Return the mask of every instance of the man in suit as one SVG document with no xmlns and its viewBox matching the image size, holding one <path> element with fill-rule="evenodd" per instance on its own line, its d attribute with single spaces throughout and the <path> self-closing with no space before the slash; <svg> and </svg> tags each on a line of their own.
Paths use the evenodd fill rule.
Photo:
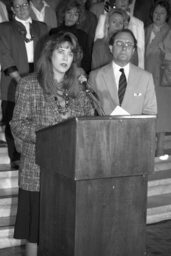
<svg viewBox="0 0 171 256">
<path fill-rule="evenodd" d="M 156 97 L 152 75 L 152 74 L 130 63 L 131 58 L 137 46 L 137 42 L 135 37 L 133 33 L 128 29 L 124 29 L 115 33 L 112 37 L 110 41 L 110 48 L 112 52 L 113 56 L 113 61 L 109 64 L 101 68 L 91 72 L 89 78 L 88 84 L 94 90 L 98 97 L 100 101 L 105 115 L 110 115 L 114 110 L 118 106 L 132 115 L 149 114 L 157 114 L 157 108 Z M 124 71 L 124 79 L 125 91 L 122 102 L 119 102 L 120 85 L 122 85 L 121 76 Z"/>
<path fill-rule="evenodd" d="M 8 147 L 8 152 L 10 159 L 12 168 L 18 168 L 18 163 L 20 156 L 16 150 L 13 138 L 11 132 L 9 123 L 12 118 L 15 101 L 15 92 L 17 84 L 21 77 L 29 73 L 34 71 L 34 66 L 35 62 L 38 57 L 41 47 L 40 41 L 46 33 L 48 33 L 47 25 L 41 22 L 32 20 L 30 17 L 30 6 L 28 0 L 11 0 L 11 9 L 14 15 L 13 21 L 5 22 L 0 24 L 0 51 L 2 71 L 1 84 L 2 113 L 2 121 L 5 126 L 5 134 Z"/>
</svg>

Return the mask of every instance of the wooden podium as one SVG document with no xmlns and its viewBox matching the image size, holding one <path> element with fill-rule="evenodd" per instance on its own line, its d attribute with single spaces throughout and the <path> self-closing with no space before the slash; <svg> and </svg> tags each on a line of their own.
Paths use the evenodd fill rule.
<svg viewBox="0 0 171 256">
<path fill-rule="evenodd" d="M 110 117 L 76 118 L 65 121 L 57 125 L 43 129 L 37 133 L 37 146 L 36 148 L 37 162 L 40 166 L 41 172 L 40 237 L 40 246 L 39 255 L 44 256 L 145 256 L 146 212 L 147 188 L 147 174 L 154 170 L 155 121 L 155 116 L 126 116 L 124 117 Z"/>
</svg>

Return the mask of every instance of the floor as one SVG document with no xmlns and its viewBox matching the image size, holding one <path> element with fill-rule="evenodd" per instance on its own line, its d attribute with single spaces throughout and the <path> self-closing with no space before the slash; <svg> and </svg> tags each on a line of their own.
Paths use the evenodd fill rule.
<svg viewBox="0 0 171 256">
<path fill-rule="evenodd" d="M 171 256 L 171 219 L 170 221 L 166 221 L 159 223 L 147 226 L 147 250 L 148 256 Z"/>
<path fill-rule="evenodd" d="M 167 221 L 161 222 L 160 223 L 149 225 L 147 225 L 147 255 L 145 256 L 171 256 L 171 220 Z M 0 256 L 24 256 L 24 246 L 20 247 L 16 247 L 5 249 L 0 250 Z M 136 256 L 138 255 L 134 255 L 132 256 Z"/>
</svg>

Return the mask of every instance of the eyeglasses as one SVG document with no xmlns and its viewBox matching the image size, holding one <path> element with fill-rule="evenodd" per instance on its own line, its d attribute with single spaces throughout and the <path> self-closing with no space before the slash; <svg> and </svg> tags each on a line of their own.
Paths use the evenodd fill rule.
<svg viewBox="0 0 171 256">
<path fill-rule="evenodd" d="M 125 42 L 118 40 L 117 39 L 114 43 L 115 46 L 122 48 L 124 48 L 124 47 L 129 50 L 133 48 L 134 48 L 134 44 L 130 42 Z"/>
<path fill-rule="evenodd" d="M 13 7 L 17 10 L 22 9 L 27 9 L 29 5 L 28 3 L 25 3 L 20 5 L 16 5 Z"/>
</svg>

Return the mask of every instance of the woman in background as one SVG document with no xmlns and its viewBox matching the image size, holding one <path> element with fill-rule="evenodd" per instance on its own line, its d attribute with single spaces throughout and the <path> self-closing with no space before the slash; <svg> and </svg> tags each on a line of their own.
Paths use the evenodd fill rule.
<svg viewBox="0 0 171 256">
<path fill-rule="evenodd" d="M 50 30 L 50 35 L 58 33 L 60 31 L 65 31 L 73 33 L 77 38 L 82 50 L 83 54 L 82 59 L 80 64 L 83 69 L 88 73 L 90 71 L 91 63 L 91 53 L 90 49 L 88 45 L 88 34 L 84 31 L 83 30 L 78 28 L 81 12 L 81 7 L 82 9 L 80 2 L 77 0 L 68 0 L 67 2 L 65 1 L 58 5 L 58 11 L 59 27 Z"/>
<path fill-rule="evenodd" d="M 76 37 L 70 33 L 67 32 L 63 33 L 59 33 L 50 37 L 45 44 L 37 66 L 37 72 L 21 79 L 18 85 L 16 93 L 16 103 L 11 126 L 17 148 L 21 155 L 21 159 L 19 175 L 19 195 L 18 208 L 15 227 L 14 237 L 18 239 L 27 239 L 26 250 L 26 256 L 37 256 L 37 247 L 39 240 L 39 207 L 40 171 L 39 167 L 35 162 L 35 153 L 36 131 L 42 128 L 56 124 L 65 119 L 78 116 L 87 116 L 94 115 L 94 110 L 79 81 L 80 69 L 76 67 L 80 56 L 78 55 L 79 47 Z"/>
<path fill-rule="evenodd" d="M 151 14 L 153 23 L 147 27 L 146 32 L 146 42 L 145 65 L 145 69 L 152 73 L 153 75 L 155 86 L 158 105 L 157 135 L 157 142 L 156 155 L 160 156 L 164 154 L 164 132 L 171 132 L 171 121 L 170 116 L 171 102 L 170 97 L 171 99 L 171 30 L 167 22 L 169 17 L 169 13 L 170 7 L 167 1 L 160 0 L 155 2 Z"/>
</svg>

